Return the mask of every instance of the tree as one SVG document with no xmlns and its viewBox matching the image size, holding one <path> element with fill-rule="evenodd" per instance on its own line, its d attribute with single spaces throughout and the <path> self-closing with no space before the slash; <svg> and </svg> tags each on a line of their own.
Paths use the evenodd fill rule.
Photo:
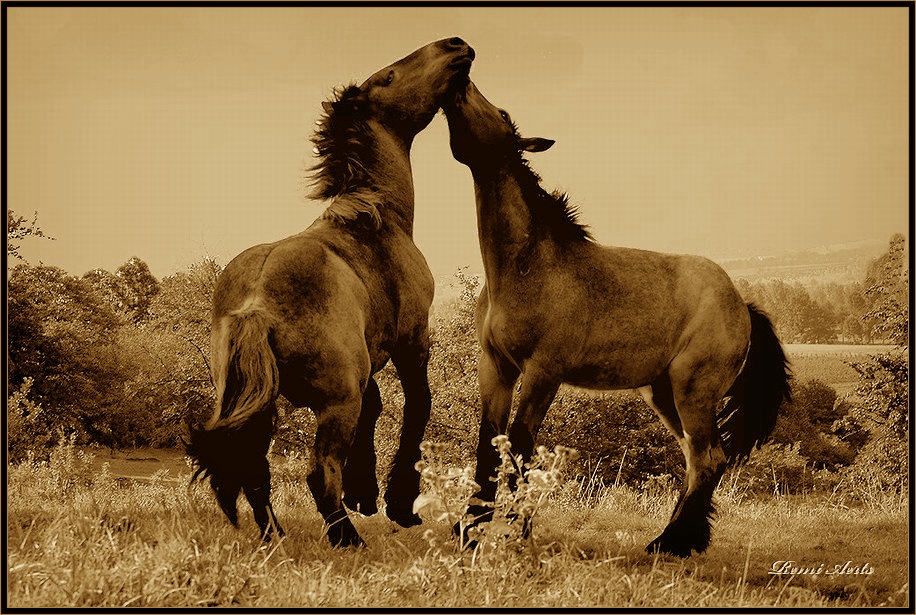
<svg viewBox="0 0 916 615">
<path fill-rule="evenodd" d="M 136 365 L 129 353 L 123 353 L 117 342 L 120 319 L 90 284 L 55 267 L 19 265 L 10 272 L 8 283 L 9 303 L 15 314 L 10 323 L 8 346 L 10 388 L 20 387 L 31 377 L 32 383 L 28 393 L 34 403 L 44 409 L 43 417 L 49 434 L 61 428 L 65 433 L 78 433 L 84 441 L 93 441 L 112 446 L 118 445 L 124 440 L 126 427 L 142 415 L 141 409 L 123 403 L 123 384 L 132 378 Z"/>
<path fill-rule="evenodd" d="M 816 379 L 793 384 L 792 400 L 781 408 L 771 439 L 775 443 L 787 445 L 798 445 L 798 453 L 805 458 L 817 469 L 826 468 L 833 470 L 839 466 L 849 464 L 854 457 L 851 446 L 843 441 L 834 431 L 834 424 L 848 413 L 849 407 L 838 399 L 835 389 Z"/>
<path fill-rule="evenodd" d="M 909 282 L 905 245 L 906 241 L 903 235 L 895 234 L 890 238 L 888 250 L 870 264 L 865 281 L 865 295 L 872 299 L 871 307 L 862 319 L 874 321 L 873 330 L 876 336 L 884 337 L 895 344 L 904 345 L 908 340 L 908 310 Z"/>
<path fill-rule="evenodd" d="M 109 304 L 115 311 L 134 323 L 139 323 L 147 320 L 153 299 L 160 291 L 160 283 L 151 273 L 147 264 L 137 257 L 133 257 L 119 267 L 114 274 L 99 268 L 86 273 L 83 277 Z"/>
<path fill-rule="evenodd" d="M 859 373 L 854 407 L 841 426 L 847 438 L 855 438 L 864 444 L 851 469 L 851 475 L 854 482 L 873 485 L 881 489 L 908 489 L 908 476 L 909 392 L 908 320 L 909 316 L 908 270 L 905 252 L 905 237 L 896 233 L 890 240 L 887 252 L 873 262 L 866 276 L 866 296 L 873 299 L 872 307 L 863 317 L 878 322 L 874 327 L 875 334 L 885 336 L 899 347 L 893 350 L 850 365 Z"/>
<path fill-rule="evenodd" d="M 215 401 L 215 392 L 210 379 L 209 346 L 212 296 L 216 281 L 222 269 L 214 260 L 206 258 L 186 270 L 164 278 L 159 291 L 150 303 L 145 327 L 125 330 L 124 344 L 133 350 L 143 366 L 137 379 L 130 383 L 131 393 L 149 407 L 155 408 L 159 423 L 155 438 L 162 442 L 174 442 L 188 420 L 198 420 L 208 417 Z"/>
<path fill-rule="evenodd" d="M 771 280 L 751 284 L 740 278 L 735 284 L 745 300 L 759 304 L 771 317 L 780 339 L 788 343 L 828 343 L 835 340 L 839 318 L 835 311 L 813 299 L 805 287 L 798 283 L 788 284 L 782 280 Z"/>
<path fill-rule="evenodd" d="M 132 257 L 115 271 L 115 277 L 119 280 L 118 290 L 125 310 L 134 322 L 141 322 L 147 318 L 151 304 L 154 298 L 160 291 L 160 284 L 151 273 L 147 264 L 137 257 Z"/>
<path fill-rule="evenodd" d="M 838 426 L 845 440 L 859 442 L 860 450 L 850 472 L 853 484 L 862 483 L 876 486 L 881 489 L 899 489 L 907 487 L 909 451 L 907 441 L 909 430 L 908 394 L 909 390 L 908 353 L 901 348 L 895 351 L 879 354 L 864 361 L 851 364 L 860 376 L 855 390 L 856 396 L 852 409 Z"/>
<path fill-rule="evenodd" d="M 37 211 L 35 212 L 31 221 L 25 219 L 24 217 L 16 216 L 12 210 L 8 210 L 7 215 L 7 254 L 19 260 L 25 260 L 19 253 L 20 245 L 21 240 L 29 236 L 45 238 L 51 240 L 55 238 L 45 235 L 37 225 Z"/>
</svg>

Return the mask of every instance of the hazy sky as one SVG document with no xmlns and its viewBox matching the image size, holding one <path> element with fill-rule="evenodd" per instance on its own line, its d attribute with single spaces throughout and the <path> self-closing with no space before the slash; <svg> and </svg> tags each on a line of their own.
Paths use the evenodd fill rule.
<svg viewBox="0 0 916 615">
<path fill-rule="evenodd" d="M 552 150 L 530 156 L 546 187 L 565 189 L 600 243 L 700 254 L 720 259 L 864 240 L 883 240 L 908 228 L 907 8 L 353 8 L 8 8 L 8 207 L 25 216 L 38 210 L 40 227 L 57 241 L 26 239 L 21 253 L 31 262 L 57 265 L 78 276 L 98 266 L 112 271 L 134 255 L 146 261 L 159 278 L 210 255 L 223 264 L 245 248 L 300 232 L 323 210 L 323 204 L 304 199 L 306 169 L 314 163 L 309 136 L 333 87 L 357 81 L 430 41 L 458 34 L 478 51 L 471 75 L 488 99 L 508 110 L 525 135 L 556 139 Z M 414 144 L 412 158 L 417 200 L 415 238 L 437 276 L 448 275 L 460 264 L 480 269 L 471 173 L 450 156 L 445 119 L 440 114 Z"/>
</svg>

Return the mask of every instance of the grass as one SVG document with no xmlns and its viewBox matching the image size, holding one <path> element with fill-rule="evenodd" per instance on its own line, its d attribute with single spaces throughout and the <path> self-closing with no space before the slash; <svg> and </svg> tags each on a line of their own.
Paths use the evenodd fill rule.
<svg viewBox="0 0 916 615">
<path fill-rule="evenodd" d="M 202 606 L 275 607 L 453 607 L 782 607 L 786 608 L 908 606 L 907 497 L 888 497 L 882 506 L 848 508 L 835 498 L 773 496 L 754 500 L 721 490 L 712 544 L 707 553 L 684 560 L 646 555 L 643 547 L 662 530 L 677 494 L 665 488 L 638 491 L 623 487 L 583 487 L 567 481 L 537 513 L 532 540 L 461 552 L 453 545 L 448 522 L 429 519 L 420 527 L 401 529 L 380 515 L 368 518 L 353 514 L 354 522 L 369 545 L 362 549 L 332 549 L 322 535 L 322 522 L 304 482 L 305 462 L 295 459 L 274 463 L 275 508 L 290 535 L 267 545 L 260 542 L 250 512 L 241 504 L 242 529 L 234 530 L 222 516 L 205 484 L 188 487 L 189 470 L 160 470 L 143 480 L 121 480 L 88 453 L 64 445 L 55 451 L 49 464 L 23 464 L 9 470 L 8 507 L 8 607 L 191 607 Z M 869 564 L 872 575 L 768 575 L 776 560 L 793 560 L 802 565 Z"/>
</svg>

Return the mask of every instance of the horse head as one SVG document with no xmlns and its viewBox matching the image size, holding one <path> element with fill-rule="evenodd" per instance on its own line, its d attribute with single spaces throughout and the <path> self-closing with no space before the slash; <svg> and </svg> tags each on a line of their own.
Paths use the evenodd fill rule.
<svg viewBox="0 0 916 615">
<path fill-rule="evenodd" d="M 313 140 L 319 161 L 313 169 L 314 197 L 327 199 L 372 183 L 370 169 L 378 158 L 377 141 L 382 132 L 388 134 L 398 142 L 404 156 L 408 153 L 414 137 L 427 126 L 450 94 L 466 84 L 475 52 L 462 38 L 453 37 L 428 44 L 375 73 L 358 86 L 352 85 L 338 90 L 336 99 L 322 103 L 325 115 L 319 122 Z"/>
<path fill-rule="evenodd" d="M 442 104 L 447 93 L 466 82 L 475 52 L 462 38 L 454 37 L 437 41 L 420 48 L 402 59 L 378 71 L 359 86 L 374 115 L 382 123 L 400 132 L 402 137 L 410 139 L 428 125 Z"/>
<path fill-rule="evenodd" d="M 458 90 L 443 106 L 447 118 L 450 135 L 450 145 L 454 158 L 473 169 L 479 167 L 487 168 L 510 156 L 516 156 L 520 152 L 538 152 L 547 150 L 554 144 L 553 140 L 538 137 L 526 138 L 521 136 L 516 126 L 506 111 L 497 107 L 488 101 L 477 88 L 473 82 L 468 81 L 466 87 Z"/>
</svg>

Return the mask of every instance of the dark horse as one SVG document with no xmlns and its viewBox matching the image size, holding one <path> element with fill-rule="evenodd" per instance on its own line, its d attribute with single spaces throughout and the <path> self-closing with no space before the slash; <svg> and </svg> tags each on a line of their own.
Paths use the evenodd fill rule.
<svg viewBox="0 0 916 615">
<path fill-rule="evenodd" d="M 515 381 L 523 374 L 517 413 L 508 434 L 515 452 L 529 459 L 539 427 L 561 383 L 596 389 L 637 388 L 677 439 L 686 460 L 686 483 L 668 525 L 647 549 L 683 556 L 706 550 L 710 537 L 713 492 L 727 465 L 744 459 L 771 434 L 781 402 L 789 396 L 789 375 L 786 357 L 766 315 L 744 302 L 723 269 L 705 258 L 603 246 L 596 244 L 563 195 L 546 192 L 520 152 L 542 152 L 554 143 L 547 139 L 521 137 L 506 112 L 492 106 L 470 82 L 445 107 L 453 156 L 471 169 L 474 182 L 480 243 L 486 281 L 477 303 L 476 324 L 482 352 L 478 369 L 482 412 L 477 453 L 476 482 L 481 486 L 477 498 L 491 503 L 496 485 L 490 480 L 499 459 L 490 439 L 506 432 Z M 478 504 L 469 510 L 480 520 L 492 518 L 492 508 Z M 729 398 L 717 416 L 717 408 L 725 395 Z"/>
<path fill-rule="evenodd" d="M 208 476 L 223 513 L 237 526 L 237 498 L 243 490 L 264 538 L 281 531 L 270 504 L 270 471 L 266 456 L 273 431 L 277 396 L 281 394 L 296 407 L 308 407 L 316 414 L 317 426 L 312 469 L 306 479 L 333 545 L 340 546 L 363 544 L 343 505 L 370 515 L 377 511 L 378 486 L 375 473 L 374 430 L 382 405 L 374 375 L 391 359 L 397 370 L 405 395 L 403 426 L 385 497 L 387 515 L 404 527 L 421 523 L 410 507 L 419 492 L 419 476 L 414 467 L 430 412 L 431 399 L 427 378 L 429 345 L 428 316 L 435 285 L 425 259 L 413 242 L 414 194 L 409 153 L 414 137 L 429 124 L 449 91 L 466 80 L 475 53 L 462 39 L 452 38 L 431 43 L 369 77 L 362 85 L 345 87 L 333 101 L 324 104 L 325 113 L 313 138 L 319 162 L 314 169 L 314 197 L 331 201 L 324 213 L 306 231 L 279 241 L 249 248 L 230 262 L 216 283 L 212 316 L 212 375 L 217 393 L 217 404 L 207 425 L 192 430 L 188 450 L 199 466 L 195 476 Z"/>
</svg>

